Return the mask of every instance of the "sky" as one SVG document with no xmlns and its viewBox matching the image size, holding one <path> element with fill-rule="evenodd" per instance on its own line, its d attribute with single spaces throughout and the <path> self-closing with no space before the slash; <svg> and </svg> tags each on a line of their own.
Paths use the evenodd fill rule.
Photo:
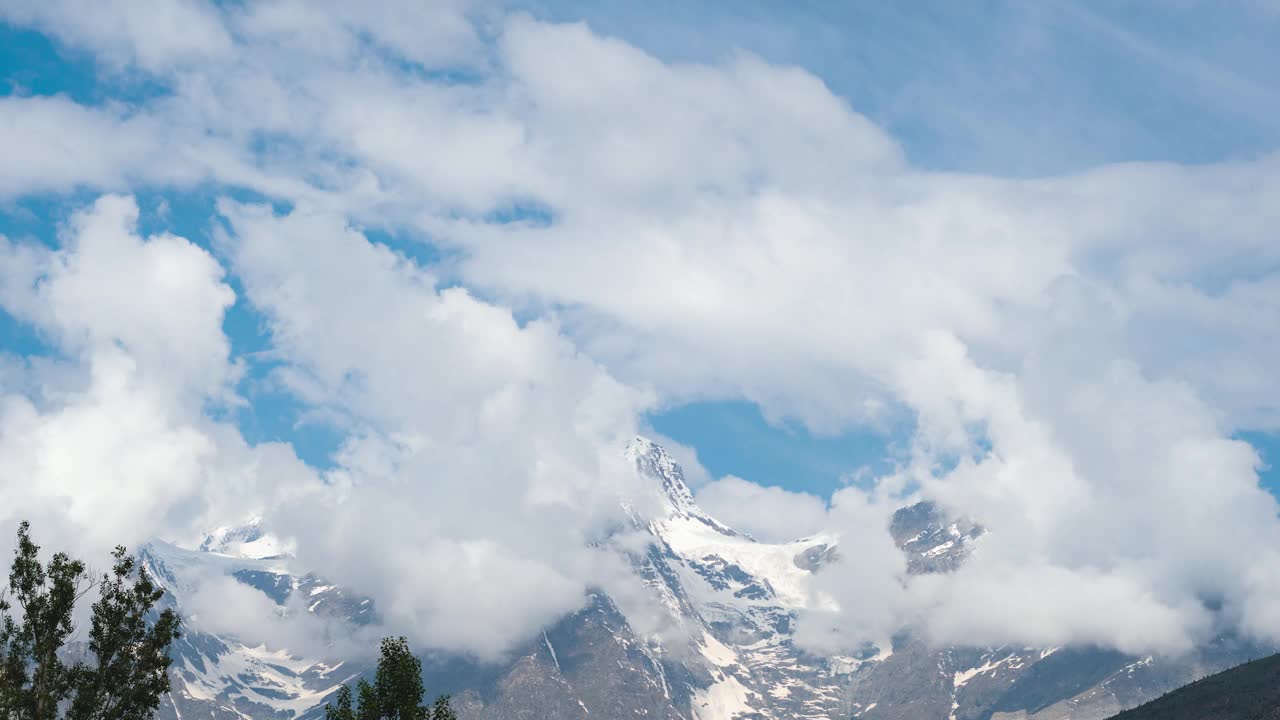
<svg viewBox="0 0 1280 720">
<path fill-rule="evenodd" d="M 580 602 L 585 587 L 626 584 L 625 571 L 591 545 L 619 521 L 619 500 L 647 492 L 620 457 L 629 437 L 651 435 L 677 455 L 707 509 L 763 539 L 784 540 L 826 530 L 860 551 L 817 581 L 841 609 L 801 634 L 816 649 L 839 651 L 912 625 L 945 642 L 1093 643 L 1133 651 L 1180 651 L 1226 627 L 1280 641 L 1280 523 L 1273 493 L 1280 484 L 1280 321 L 1280 91 L 1269 71 L 1280 62 L 1280 9 L 1270 2 L 821 3 L 413 2 L 120 2 L 88 16 L 77 3 L 0 1 L 0 533 L 27 517 L 54 541 L 87 553 L 156 536 L 186 543 L 211 528 L 259 515 L 296 545 L 300 562 L 372 595 L 421 642 L 492 657 Z M 991 529 L 980 559 L 953 576 L 902 582 L 900 558 L 881 536 L 893 509 L 926 498 Z M 974 612 L 995 602 L 1017 605 L 997 626 Z M 497 585 L 534 599 L 513 609 L 492 592 Z M 1083 598 L 1126 609 L 1104 618 Z M 452 594 L 432 585 L 442 573 L 458 578 Z"/>
</svg>

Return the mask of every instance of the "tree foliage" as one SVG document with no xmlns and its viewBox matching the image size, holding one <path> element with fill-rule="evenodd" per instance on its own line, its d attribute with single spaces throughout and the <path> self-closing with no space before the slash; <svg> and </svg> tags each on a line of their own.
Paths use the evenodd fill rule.
<svg viewBox="0 0 1280 720">
<path fill-rule="evenodd" d="M 437 698 L 432 707 L 431 720 L 457 720 L 457 716 L 450 704 L 450 699 L 448 695 L 442 695 Z"/>
<path fill-rule="evenodd" d="M 334 703 L 325 704 L 325 720 L 355 720 L 353 705 L 352 695 L 350 687 L 345 684 L 339 687 Z"/>
<path fill-rule="evenodd" d="M 112 570 L 96 580 L 87 572 L 84 563 L 59 552 L 46 565 L 39 562 L 39 546 L 31 539 L 29 525 L 23 522 L 18 531 L 18 542 L 6 592 L 0 592 L 0 720 L 135 720 L 152 716 L 162 696 L 169 691 L 169 646 L 180 634 L 180 619 L 172 610 L 154 611 L 163 594 L 123 546 L 115 548 Z M 76 604 L 96 587 L 100 598 L 92 606 L 86 661 L 68 662 L 68 643 L 75 634 L 74 613 Z"/>
<path fill-rule="evenodd" d="M 325 720 L 458 720 L 446 695 L 439 697 L 431 707 L 422 705 L 425 689 L 421 675 L 421 661 L 410 651 L 406 638 L 384 638 L 381 644 L 380 655 L 373 683 L 364 679 L 358 680 L 356 694 L 359 703 L 353 703 L 353 693 L 347 685 L 340 687 L 333 703 L 325 704 Z"/>
</svg>

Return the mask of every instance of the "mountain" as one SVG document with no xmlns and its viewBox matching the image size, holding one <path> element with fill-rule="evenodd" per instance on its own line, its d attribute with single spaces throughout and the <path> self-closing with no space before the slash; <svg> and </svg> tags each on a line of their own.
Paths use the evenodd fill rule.
<svg viewBox="0 0 1280 720">
<path fill-rule="evenodd" d="M 641 579 L 661 617 L 646 617 L 646 627 L 662 627 L 664 632 L 640 632 L 611 596 L 597 589 L 579 609 L 533 636 L 504 663 L 481 664 L 459 657 L 428 653 L 422 657 L 428 689 L 452 694 L 462 720 L 657 718 L 661 720 L 1101 720 L 1203 675 L 1270 652 L 1227 636 L 1179 660 L 1129 656 L 1093 648 L 935 648 L 904 632 L 887 647 L 868 646 L 851 655 L 816 656 L 795 645 L 794 627 L 811 602 L 810 578 L 857 548 L 842 548 L 836 535 L 819 535 L 786 543 L 763 543 L 726 525 L 699 508 L 678 464 L 657 444 L 638 437 L 625 451 L 641 475 L 651 479 L 656 502 L 643 511 L 624 505 L 631 526 L 619 530 L 647 538 L 647 543 L 619 543 L 619 551 Z M 161 718 L 261 718 L 310 720 L 337 687 L 371 670 L 333 645 L 313 642 L 292 651 L 273 651 L 240 643 L 233 634 L 196 630 L 185 635 L 174 649 L 173 690 L 161 709 Z M 195 550 L 153 541 L 140 552 L 167 593 L 165 599 L 201 627 L 190 613 L 200 581 L 223 577 L 263 595 L 284 618 L 309 612 L 350 631 L 377 621 L 375 602 L 294 567 L 291 555 L 255 522 L 242 527 L 218 529 Z M 952 572 L 981 544 L 985 529 L 970 519 L 950 518 L 930 503 L 920 503 L 897 511 L 888 529 L 914 574 Z"/>
<path fill-rule="evenodd" d="M 314 717 L 320 714 L 313 710 L 342 684 L 360 676 L 368 667 L 349 664 L 340 659 L 309 659 L 292 653 L 245 645 L 229 635 L 221 636 L 201 630 L 201 617 L 188 606 L 200 583 L 211 578 L 228 578 L 260 592 L 284 611 L 295 601 L 305 599 L 307 612 L 330 617 L 352 625 L 367 624 L 373 617 L 371 600 L 355 597 L 310 575 L 291 575 L 286 558 L 271 556 L 265 558 L 236 556 L 212 551 L 214 544 L 207 540 L 200 551 L 185 550 L 160 541 L 151 541 L 138 554 L 153 579 L 165 589 L 164 604 L 179 610 L 188 621 L 183 634 L 171 649 L 171 691 L 157 714 L 162 718 L 202 717 L 217 720 Z M 231 541 L 238 545 L 255 543 L 255 539 Z"/>
<path fill-rule="evenodd" d="M 1280 654 L 1252 661 L 1197 681 L 1140 706 L 1116 715 L 1113 720 L 1280 720 Z"/>
</svg>

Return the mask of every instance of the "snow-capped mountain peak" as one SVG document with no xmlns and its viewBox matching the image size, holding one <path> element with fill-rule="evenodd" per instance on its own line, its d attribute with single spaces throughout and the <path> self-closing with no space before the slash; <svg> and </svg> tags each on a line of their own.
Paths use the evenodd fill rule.
<svg viewBox="0 0 1280 720">
<path fill-rule="evenodd" d="M 264 559 L 288 556 L 292 554 L 289 548 L 278 538 L 265 530 L 260 517 L 253 517 L 241 525 L 231 526 L 223 526 L 216 528 L 207 535 L 198 547 L 199 551 L 249 559 Z"/>
<path fill-rule="evenodd" d="M 640 475 L 658 480 L 661 484 L 662 498 L 665 509 L 665 519 L 683 518 L 702 523 L 716 532 L 733 537 L 746 537 L 710 516 L 698 506 L 685 480 L 682 468 L 660 445 L 645 437 L 637 436 L 626 448 L 626 458 L 634 463 Z"/>
</svg>

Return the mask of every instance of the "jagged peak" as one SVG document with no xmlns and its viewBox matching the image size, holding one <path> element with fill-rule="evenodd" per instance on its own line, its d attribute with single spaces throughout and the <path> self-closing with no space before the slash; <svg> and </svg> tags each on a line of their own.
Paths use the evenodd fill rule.
<svg viewBox="0 0 1280 720">
<path fill-rule="evenodd" d="M 678 508 L 686 508 L 694 505 L 693 495 L 685 480 L 681 466 L 659 444 L 641 436 L 638 436 L 629 443 L 627 450 L 627 458 L 636 464 L 638 470 L 643 474 L 661 480 L 665 496 Z"/>
<path fill-rule="evenodd" d="M 986 533 L 985 528 L 973 520 L 963 516 L 953 516 L 933 501 L 925 500 L 896 510 L 889 529 L 894 541 L 908 558 L 908 572 L 918 574 L 955 571 L 963 563 L 973 549 L 973 544 Z"/>
<path fill-rule="evenodd" d="M 264 528 L 262 517 L 252 516 L 242 524 L 231 526 L 221 526 L 208 533 L 199 546 L 198 551 L 244 558 L 263 559 L 288 555 L 289 551 L 280 540 Z"/>
<path fill-rule="evenodd" d="M 659 480 L 662 484 L 663 495 L 668 506 L 667 517 L 682 517 L 698 521 L 725 535 L 745 537 L 709 515 L 698 506 L 691 491 L 686 482 L 681 466 L 661 445 L 644 436 L 637 436 L 627 445 L 626 458 L 633 463 L 642 475 Z"/>
</svg>

